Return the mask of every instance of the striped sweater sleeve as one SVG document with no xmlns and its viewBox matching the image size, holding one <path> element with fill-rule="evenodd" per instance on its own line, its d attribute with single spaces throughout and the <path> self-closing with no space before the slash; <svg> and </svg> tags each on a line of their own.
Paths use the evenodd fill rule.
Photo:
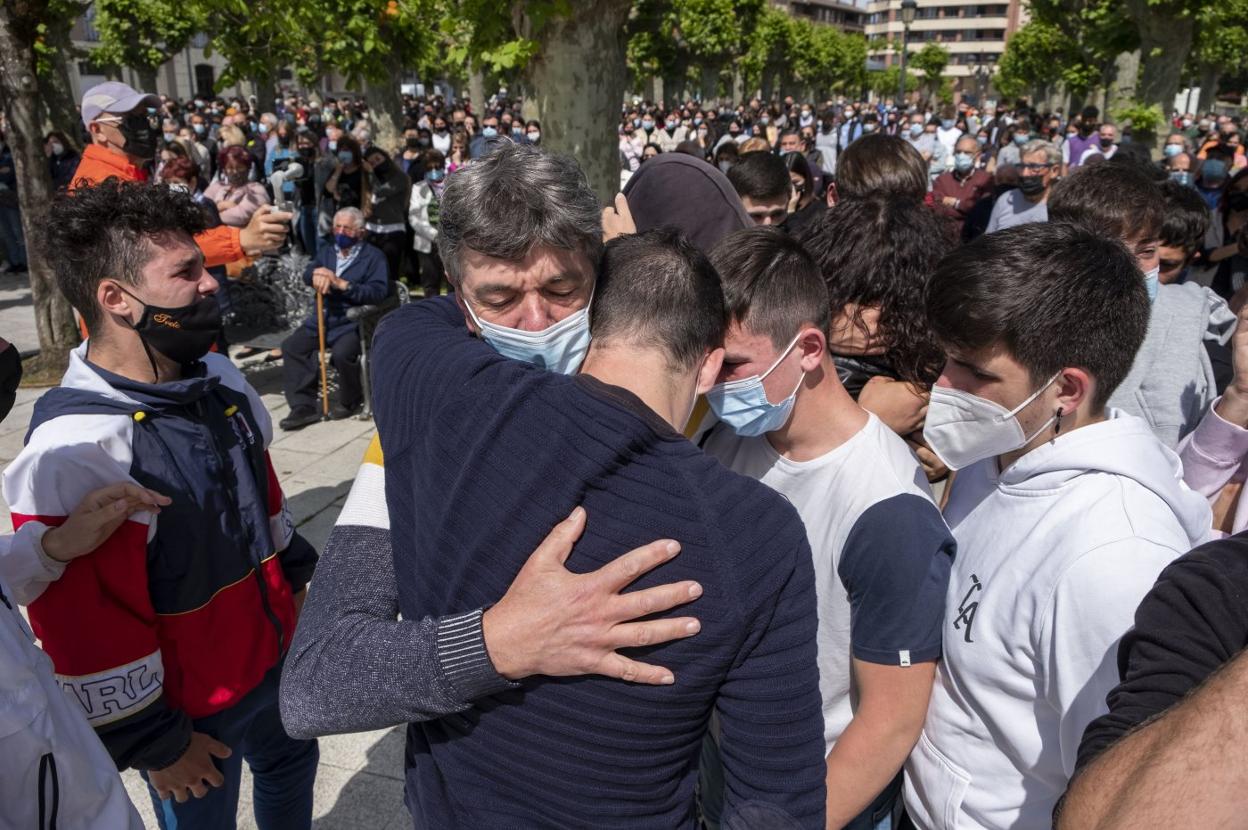
<svg viewBox="0 0 1248 830">
<path fill-rule="evenodd" d="M 379 442 L 374 438 L 320 560 L 283 671 L 280 699 L 283 722 L 289 734 L 298 738 L 375 729 L 433 719 L 469 708 L 475 699 L 514 687 L 496 672 L 485 648 L 480 609 L 440 618 L 400 619 L 385 497 L 383 461 Z"/>
</svg>

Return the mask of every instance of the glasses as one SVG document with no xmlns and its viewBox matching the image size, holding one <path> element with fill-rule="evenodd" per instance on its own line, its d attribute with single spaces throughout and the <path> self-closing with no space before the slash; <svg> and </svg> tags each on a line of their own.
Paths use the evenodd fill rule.
<svg viewBox="0 0 1248 830">
<path fill-rule="evenodd" d="M 1019 165 L 1024 171 L 1033 172 L 1042 172 L 1051 168 L 1054 165 L 1047 163 L 1026 163 Z"/>
</svg>

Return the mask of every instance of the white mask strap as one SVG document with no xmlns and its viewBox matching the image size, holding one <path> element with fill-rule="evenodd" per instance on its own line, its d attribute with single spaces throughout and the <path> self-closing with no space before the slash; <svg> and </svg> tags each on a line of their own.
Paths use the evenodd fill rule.
<svg viewBox="0 0 1248 830">
<path fill-rule="evenodd" d="M 1036 399 L 1052 385 L 1061 374 L 1061 371 L 1056 373 L 1042 386 L 1015 408 L 1004 415 L 999 416 L 999 420 L 1004 420 L 1014 417 Z"/>
</svg>

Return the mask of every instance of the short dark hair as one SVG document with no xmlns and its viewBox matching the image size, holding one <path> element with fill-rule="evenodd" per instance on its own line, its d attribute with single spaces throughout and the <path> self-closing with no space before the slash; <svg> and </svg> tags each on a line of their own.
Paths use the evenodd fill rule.
<svg viewBox="0 0 1248 830">
<path fill-rule="evenodd" d="M 1130 163 L 1115 163 L 1111 161 L 1102 164 L 1080 167 L 1053 187 L 1048 200 L 1049 221 L 1072 223 L 1120 240 L 1137 239 L 1155 239 L 1160 236 L 1164 219 L 1164 210 L 1157 185 L 1149 176 Z"/>
<path fill-rule="evenodd" d="M 61 291 L 82 317 L 90 331 L 101 318 L 95 296 L 98 285 L 106 277 L 131 285 L 141 283 L 141 270 L 152 257 L 151 237 L 171 232 L 197 234 L 205 228 L 204 213 L 188 194 L 175 191 L 163 183 L 125 182 L 111 177 L 95 185 L 57 194 L 52 201 L 42 228 L 40 241 L 53 269 Z"/>
<path fill-rule="evenodd" d="M 863 198 L 871 196 L 908 198 L 920 203 L 925 199 L 928 189 L 928 165 L 912 144 L 902 138 L 875 133 L 863 135 L 842 152 L 837 163 L 837 193 L 842 199 Z"/>
<path fill-rule="evenodd" d="M 606 245 L 599 270 L 590 312 L 590 330 L 595 341 L 618 337 L 631 343 L 662 349 L 673 371 L 684 371 L 697 364 L 709 349 L 722 347 L 727 321 L 720 279 L 707 257 L 675 229 L 661 228 L 617 238 Z"/>
<path fill-rule="evenodd" d="M 1195 189 L 1172 180 L 1167 180 L 1159 185 L 1161 191 L 1165 215 L 1161 232 L 1162 244 L 1170 247 L 1181 248 L 1189 256 L 1202 246 L 1211 221 L 1211 215 L 1203 199 Z"/>
<path fill-rule="evenodd" d="M 945 356 L 928 328 L 924 306 L 924 289 L 927 279 L 943 256 L 952 249 L 957 241 L 949 221 L 916 200 L 881 198 L 843 200 L 806 228 L 799 238 L 817 263 L 828 290 L 830 307 L 836 314 L 852 303 L 860 310 L 853 324 L 865 330 L 860 311 L 870 307 L 879 309 L 877 337 L 894 372 L 900 379 L 919 384 L 930 384 L 939 376 Z"/>
<path fill-rule="evenodd" d="M 754 201 L 768 201 L 787 197 L 792 186 L 788 171 L 782 159 L 769 151 L 754 151 L 742 154 L 728 172 L 727 176 L 734 189 L 741 198 L 748 197 Z"/>
<path fill-rule="evenodd" d="M 719 242 L 712 251 L 710 259 L 721 279 L 728 318 L 758 333 L 766 335 L 777 349 L 785 348 L 803 323 L 813 324 L 827 335 L 830 322 L 828 291 L 815 261 L 799 242 L 777 227 L 760 226 L 734 232 Z"/>
<path fill-rule="evenodd" d="M 1129 372 L 1149 325 L 1150 302 L 1135 258 L 1118 239 L 1072 223 L 1051 221 L 1006 229 L 979 237 L 943 259 L 928 283 L 925 305 L 932 330 L 945 348 L 978 351 L 1000 345 L 1027 369 L 1033 383 L 1040 384 L 1065 367 L 1081 367 L 1097 380 L 1093 406 L 1100 411 Z"/>
</svg>

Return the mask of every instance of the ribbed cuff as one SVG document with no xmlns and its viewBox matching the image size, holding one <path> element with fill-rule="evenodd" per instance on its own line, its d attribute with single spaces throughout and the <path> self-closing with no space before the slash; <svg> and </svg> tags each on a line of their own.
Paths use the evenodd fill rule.
<svg viewBox="0 0 1248 830">
<path fill-rule="evenodd" d="M 470 613 L 444 617 L 439 622 L 437 637 L 437 650 L 440 667 L 448 682 L 463 702 L 467 703 L 484 696 L 507 690 L 515 685 L 497 673 L 488 654 L 485 644 L 482 625 L 483 611 L 479 609 Z"/>
</svg>

